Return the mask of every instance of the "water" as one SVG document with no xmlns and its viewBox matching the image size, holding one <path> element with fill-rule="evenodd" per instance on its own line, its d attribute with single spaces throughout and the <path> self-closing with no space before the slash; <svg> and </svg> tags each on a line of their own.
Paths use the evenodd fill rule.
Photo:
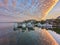
<svg viewBox="0 0 60 45">
<path fill-rule="evenodd" d="M 13 27 L 14 23 L 0 23 L 0 36 L 7 34 L 11 32 L 13 32 Z"/>
<path fill-rule="evenodd" d="M 0 23 L 0 45 L 3 43 L 5 43 L 6 45 L 16 45 L 19 39 L 21 38 L 18 36 L 21 35 L 22 36 L 23 34 L 26 34 L 26 33 L 22 33 L 22 32 L 21 33 L 18 33 L 18 31 L 13 31 L 13 28 L 15 23 Z M 60 45 L 60 34 L 57 33 L 53 31 L 49 30 L 48 31 L 59 44 Z M 35 38 L 35 40 L 37 39 L 36 37 L 39 35 L 38 33 L 37 34 L 35 32 L 38 32 L 38 31 L 36 31 L 34 32 L 34 31 L 28 33 L 31 36 L 33 37 L 33 40 Z M 29 36 L 26 39 L 28 39 Z M 43 29 L 41 29 L 42 31 Z M 36 35 L 35 37 L 34 35 Z M 15 40 L 15 39 L 17 39 Z M 31 34 L 30 34 L 31 33 Z M 21 35 L 22 34 L 22 35 Z M 23 38 L 24 39 L 24 38 Z M 12 43 L 13 42 L 13 43 Z M 29 42 L 28 42 L 29 43 Z M 4 44 L 3 44 L 4 45 Z M 37 45 L 37 44 L 36 45 Z"/>
</svg>

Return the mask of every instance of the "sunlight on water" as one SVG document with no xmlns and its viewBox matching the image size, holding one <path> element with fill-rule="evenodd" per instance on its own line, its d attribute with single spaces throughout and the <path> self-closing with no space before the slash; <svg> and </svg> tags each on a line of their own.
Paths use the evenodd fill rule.
<svg viewBox="0 0 60 45">
<path fill-rule="evenodd" d="M 55 39 L 59 44 L 60 45 L 60 34 L 57 34 L 56 32 L 49 30 L 50 33 Z"/>
</svg>

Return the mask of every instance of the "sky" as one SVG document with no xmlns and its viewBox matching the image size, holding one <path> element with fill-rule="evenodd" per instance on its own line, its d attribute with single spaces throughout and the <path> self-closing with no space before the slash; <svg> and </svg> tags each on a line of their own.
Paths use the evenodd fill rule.
<svg viewBox="0 0 60 45">
<path fill-rule="evenodd" d="M 53 18 L 51 19 L 55 18 L 54 19 L 58 17 L 59 15 L 60 17 L 60 0 L 59 0 L 52 10 L 50 11 L 46 18 L 47 19 Z"/>
<path fill-rule="evenodd" d="M 9 22 L 9 21 L 13 21 L 14 22 L 14 21 L 24 21 L 24 20 L 29 20 L 29 19 L 37 19 L 37 20 L 41 20 L 42 17 L 43 19 L 47 19 L 47 18 L 55 18 L 58 17 L 60 13 L 59 12 L 60 12 L 60 9 L 59 8 L 60 8 L 59 4 L 60 4 L 60 1 L 57 4 L 56 3 L 57 2 L 57 0 L 0 0 L 0 22 Z M 54 7 L 54 4 L 56 4 L 56 6 Z M 51 12 L 50 9 L 52 9 Z M 52 9 L 53 6 L 54 8 Z M 48 2 L 48 3 L 47 2 Z M 50 11 L 50 12 L 49 11 Z M 49 12 L 49 13 L 48 12 Z M 46 17 L 46 18 L 45 17 Z"/>
</svg>

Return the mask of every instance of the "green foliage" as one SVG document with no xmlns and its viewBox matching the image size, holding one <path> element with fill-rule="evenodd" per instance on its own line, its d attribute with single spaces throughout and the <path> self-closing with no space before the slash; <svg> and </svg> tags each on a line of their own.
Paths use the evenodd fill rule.
<svg viewBox="0 0 60 45">
<path fill-rule="evenodd" d="M 43 20 L 39 23 L 44 24 L 46 22 Z"/>
<path fill-rule="evenodd" d="M 60 34 L 60 29 L 58 28 L 53 28 L 53 31 L 58 32 L 56 33 Z"/>
</svg>

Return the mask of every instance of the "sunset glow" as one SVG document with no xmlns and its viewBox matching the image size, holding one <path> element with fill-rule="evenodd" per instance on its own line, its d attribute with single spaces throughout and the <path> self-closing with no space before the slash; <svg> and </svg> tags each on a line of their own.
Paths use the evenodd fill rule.
<svg viewBox="0 0 60 45">
<path fill-rule="evenodd" d="M 46 19 L 43 17 L 46 17 L 50 11 L 51 11 L 58 1 L 59 0 L 49 0 L 48 4 L 49 3 L 50 4 L 45 5 L 45 6 L 42 11 L 43 11 L 42 15 L 43 13 L 42 19 Z"/>
<path fill-rule="evenodd" d="M 60 45 L 60 0 L 0 0 L 0 45 Z"/>
<path fill-rule="evenodd" d="M 10 16 L 14 18 L 19 18 L 20 21 L 20 19 L 25 20 L 33 19 L 38 20 L 45 19 L 45 18 L 52 9 L 56 4 L 58 1 L 59 0 L 0 0 L 0 14 L 2 15 L 9 16 L 10 18 Z M 47 4 L 47 2 L 48 2 L 48 3 Z"/>
</svg>

